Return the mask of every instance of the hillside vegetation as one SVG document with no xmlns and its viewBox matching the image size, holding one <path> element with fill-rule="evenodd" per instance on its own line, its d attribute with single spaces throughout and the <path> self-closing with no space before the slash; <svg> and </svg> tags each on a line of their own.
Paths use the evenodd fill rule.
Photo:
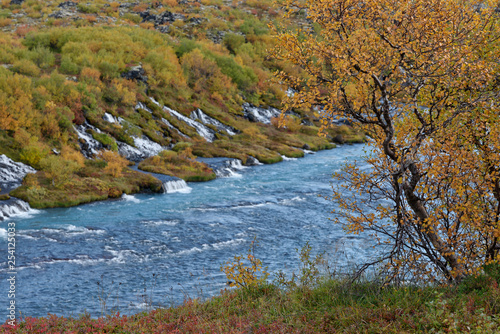
<svg viewBox="0 0 500 334">
<path fill-rule="evenodd" d="M 138 173 L 127 172 L 119 187 L 109 178 L 126 166 L 108 153 L 108 159 L 94 156 L 96 152 L 83 151 L 86 158 L 97 158 L 101 163 L 88 162 L 80 153 L 86 144 L 74 127 L 79 126 L 105 150 L 116 152 L 123 146 L 137 147 L 137 138 L 170 150 L 178 142 L 189 142 L 190 151 L 183 156 L 224 157 L 238 158 L 245 163 L 249 155 L 266 164 L 282 161 L 281 156 L 303 157 L 302 147 L 314 150 L 332 148 L 334 138 L 339 142 L 361 142 L 364 137 L 345 125 L 334 126 L 325 137 L 318 136 L 319 116 L 315 110 L 297 110 L 281 119 L 272 119 L 271 124 L 252 122 L 244 114 L 242 104 L 279 108 L 287 87 L 281 86 L 273 77 L 273 72 L 284 69 L 301 73 L 289 65 L 267 57 L 274 43 L 268 24 L 281 18 L 280 8 L 273 8 L 270 1 L 229 2 L 212 0 L 194 1 L 156 1 L 114 2 L 10 1 L 1 2 L 0 19 L 0 103 L 0 153 L 32 166 L 41 172 L 13 193 L 37 207 L 73 205 L 91 200 L 107 198 L 106 193 L 116 197 L 122 193 L 148 190 L 161 191 L 151 181 L 140 181 Z M 232 134 L 207 124 L 215 133 L 215 141 L 207 142 L 193 127 L 172 114 L 168 107 L 186 116 L 197 109 L 232 130 Z M 157 158 L 155 171 L 182 177 L 191 163 Z M 66 190 L 78 188 L 84 195 L 64 201 Z M 74 187 L 80 182 L 94 184 L 90 178 L 99 180 L 100 186 Z M 197 180 L 213 179 L 208 171 Z M 45 199 L 38 201 L 40 190 Z"/>
</svg>

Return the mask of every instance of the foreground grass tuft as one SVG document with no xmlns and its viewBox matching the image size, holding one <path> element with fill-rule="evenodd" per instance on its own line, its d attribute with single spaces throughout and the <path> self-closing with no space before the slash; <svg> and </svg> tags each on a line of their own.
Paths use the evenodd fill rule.
<svg viewBox="0 0 500 334">
<path fill-rule="evenodd" d="M 178 307 L 159 309 L 130 316 L 114 315 L 95 319 L 86 314 L 76 318 L 51 315 L 41 318 L 23 318 L 14 329 L 5 324 L 0 331 L 15 333 L 86 333 L 90 332 L 123 333 L 429 333 L 495 333 L 499 332 L 500 292 L 496 280 L 488 280 L 489 284 L 480 288 L 470 281 L 457 287 L 421 287 L 409 286 L 403 287 L 383 286 L 375 282 L 350 283 L 339 279 L 328 279 L 314 286 L 297 286 L 283 289 L 274 284 L 267 284 L 232 290 L 223 290 L 220 295 L 203 302 L 196 300 L 188 300 Z"/>
</svg>

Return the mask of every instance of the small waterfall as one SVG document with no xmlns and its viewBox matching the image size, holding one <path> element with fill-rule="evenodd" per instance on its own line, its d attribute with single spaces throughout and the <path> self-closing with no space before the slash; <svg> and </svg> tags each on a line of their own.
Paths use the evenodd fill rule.
<svg viewBox="0 0 500 334">
<path fill-rule="evenodd" d="M 166 148 L 144 136 L 141 138 L 137 137 L 133 137 L 136 148 L 125 143 L 117 141 L 119 154 L 123 156 L 128 160 L 137 162 L 145 159 L 152 156 L 157 155 Z"/>
<path fill-rule="evenodd" d="M 281 155 L 281 156 L 284 162 L 285 161 L 290 161 L 297 160 L 297 158 L 293 158 L 287 157 L 283 155 Z"/>
<path fill-rule="evenodd" d="M 105 120 L 107 122 L 117 124 L 121 124 L 124 120 L 124 119 L 120 117 L 116 117 L 106 112 L 103 116 L 103 120 Z"/>
<path fill-rule="evenodd" d="M 213 130 L 200 123 L 193 120 L 181 114 L 174 110 L 164 106 L 164 110 L 168 111 L 169 113 L 177 118 L 182 121 L 183 121 L 196 130 L 198 134 L 204 138 L 209 142 L 213 142 L 216 138 L 215 133 Z"/>
<path fill-rule="evenodd" d="M 158 154 L 165 149 L 164 147 L 145 136 L 140 137 L 133 137 L 136 148 L 140 151 L 147 157 L 153 156 Z"/>
<path fill-rule="evenodd" d="M 184 134 L 178 129 L 174 126 L 167 120 L 164 118 L 162 118 L 162 122 L 166 124 L 169 128 L 175 131 L 180 135 L 185 138 L 190 138 Z"/>
<path fill-rule="evenodd" d="M 142 152 L 136 148 L 129 145 L 123 142 L 121 142 L 117 141 L 118 149 L 118 153 L 124 157 L 128 160 L 137 162 L 145 159 L 146 158 Z"/>
<path fill-rule="evenodd" d="M 184 180 L 180 179 L 175 179 L 177 180 L 172 180 L 164 182 L 163 184 L 163 188 L 165 193 L 173 193 L 178 192 L 183 193 L 187 193 L 191 192 L 192 188 L 190 188 Z"/>
<path fill-rule="evenodd" d="M 233 136 L 237 134 L 236 130 L 233 128 L 229 126 L 224 124 L 217 120 L 207 115 L 200 109 L 197 109 L 190 114 L 190 118 L 194 120 L 199 120 L 204 124 L 209 124 L 215 126 L 220 131 L 226 131 L 229 135 Z"/>
<path fill-rule="evenodd" d="M 164 106 L 163 110 L 169 113 L 174 116 L 178 119 L 184 122 L 195 129 L 198 134 L 204 138 L 209 142 L 213 142 L 216 138 L 215 133 L 213 130 L 200 123 L 193 120 L 181 114 L 174 110 Z M 151 101 L 157 105 L 160 106 L 160 105 L 157 101 L 150 97 Z"/>
<path fill-rule="evenodd" d="M 103 148 L 103 145 L 98 141 L 93 138 L 90 134 L 86 132 L 89 129 L 96 131 L 98 133 L 102 133 L 99 129 L 93 126 L 86 122 L 85 124 L 76 126 L 74 128 L 77 133 L 78 137 L 80 140 L 80 146 L 82 154 L 87 158 L 92 159 L 96 153 Z"/>
<path fill-rule="evenodd" d="M 310 150 L 304 149 L 303 148 L 303 152 L 306 154 L 315 154 L 316 152 Z"/>
<path fill-rule="evenodd" d="M 148 111 L 150 113 L 152 113 L 152 110 L 147 107 L 144 103 L 140 102 L 138 102 L 138 103 L 135 107 L 136 111 L 138 109 L 142 109 Z M 157 103 L 156 103 L 157 105 L 159 104 Z"/>
<path fill-rule="evenodd" d="M 242 161 L 238 159 L 234 159 L 230 161 L 229 164 L 231 168 L 237 170 L 241 170 L 246 168 L 248 168 L 242 165 Z"/>
<path fill-rule="evenodd" d="M 36 170 L 29 166 L 19 162 L 15 162 L 6 156 L 4 155 L 0 155 L 0 188 L 5 183 L 20 183 L 26 174 L 31 173 L 36 173 Z"/>
<path fill-rule="evenodd" d="M 36 212 L 31 208 L 28 203 L 18 199 L 11 199 L 0 203 L 0 221 L 2 221 L 15 216 L 32 211 L 32 212 Z"/>
<path fill-rule="evenodd" d="M 214 172 L 218 178 L 240 177 L 243 176 L 235 171 L 246 169 L 248 167 L 243 166 L 241 160 L 237 159 L 219 158 L 197 158 L 198 161 L 206 163 L 209 167 L 213 169 Z"/>
<path fill-rule="evenodd" d="M 267 109 L 255 106 L 248 103 L 244 103 L 243 106 L 243 111 L 246 118 L 253 122 L 260 122 L 266 124 L 270 124 L 271 118 L 280 116 L 281 111 L 275 108 L 269 107 Z"/>
<path fill-rule="evenodd" d="M 215 175 L 216 173 L 217 178 L 222 178 L 237 177 L 241 177 L 242 175 L 235 172 L 230 168 L 217 168 L 219 169 L 214 169 Z"/>
</svg>

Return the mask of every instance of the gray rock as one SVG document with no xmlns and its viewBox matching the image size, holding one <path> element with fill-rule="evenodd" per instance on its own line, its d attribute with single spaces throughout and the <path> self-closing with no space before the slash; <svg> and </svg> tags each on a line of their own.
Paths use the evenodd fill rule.
<svg viewBox="0 0 500 334">
<path fill-rule="evenodd" d="M 169 33 L 170 29 L 170 27 L 165 25 L 160 26 L 156 27 L 156 31 L 157 30 L 162 33 L 167 34 Z"/>
<path fill-rule="evenodd" d="M 192 25 L 199 25 L 203 23 L 204 21 L 208 21 L 208 19 L 204 18 L 198 18 L 192 17 L 194 18 L 191 18 L 187 21 Z"/>
<path fill-rule="evenodd" d="M 67 11 L 69 10 L 63 9 L 56 12 L 49 14 L 48 17 L 53 18 L 60 19 L 70 17 L 75 15 L 74 13 Z"/>
<path fill-rule="evenodd" d="M 75 2 L 69 1 L 65 1 L 67 2 L 63 2 L 58 5 L 59 8 L 68 9 L 68 8 L 72 8 L 77 6 L 77 3 Z"/>
<path fill-rule="evenodd" d="M 207 37 L 211 40 L 216 44 L 221 44 L 224 38 L 227 33 L 226 31 L 217 31 L 216 33 L 212 32 L 207 32 Z"/>
<path fill-rule="evenodd" d="M 252 156 L 248 156 L 247 160 L 246 161 L 245 166 L 251 166 L 260 165 L 261 163 L 256 158 Z"/>
<path fill-rule="evenodd" d="M 126 72 L 122 73 L 121 77 L 129 80 L 133 80 L 140 81 L 146 84 L 147 85 L 148 78 L 149 77 L 145 76 L 145 72 L 142 66 L 142 64 L 140 64 L 140 65 L 132 67 Z"/>
<path fill-rule="evenodd" d="M 333 139 L 334 142 L 340 144 L 344 144 L 345 142 L 345 141 L 342 135 L 341 134 L 337 134 L 339 135 L 336 135 Z"/>
<path fill-rule="evenodd" d="M 311 148 L 307 143 L 305 144 L 304 144 L 302 148 L 305 150 L 311 150 Z"/>
<path fill-rule="evenodd" d="M 13 5 L 20 5 L 26 0 L 11 0 L 10 4 Z"/>
<path fill-rule="evenodd" d="M 303 119 L 301 123 L 303 125 L 310 126 L 314 126 L 314 125 L 311 121 L 307 119 Z"/>
<path fill-rule="evenodd" d="M 152 14 L 148 11 L 147 11 L 139 13 L 143 20 L 142 22 L 152 22 L 157 26 L 164 25 L 168 23 L 171 23 L 177 20 L 184 20 L 186 19 L 184 15 L 182 14 L 178 14 L 167 11 L 164 12 L 157 15 Z"/>
<path fill-rule="evenodd" d="M 139 4 L 137 3 L 121 3 L 119 6 L 119 8 L 131 8 Z"/>
</svg>

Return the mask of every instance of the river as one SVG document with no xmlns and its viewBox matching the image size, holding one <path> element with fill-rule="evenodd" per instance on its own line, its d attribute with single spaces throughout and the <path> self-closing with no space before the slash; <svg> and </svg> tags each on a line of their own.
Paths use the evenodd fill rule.
<svg viewBox="0 0 500 334">
<path fill-rule="evenodd" d="M 162 194 L 138 194 L 111 201 L 98 202 L 71 208 L 36 210 L 0 223 L 0 305 L 7 305 L 7 222 L 16 222 L 16 308 L 25 316 L 44 316 L 48 313 L 75 317 L 85 311 L 96 317 L 113 309 L 123 314 L 133 314 L 153 307 L 177 305 L 187 298 L 206 298 L 226 287 L 226 277 L 220 270 L 221 264 L 237 254 L 246 254 L 252 240 L 257 239 L 256 256 L 262 260 L 272 274 L 280 269 L 289 273 L 298 269 L 298 250 L 309 241 L 315 253 L 323 251 L 341 267 L 346 268 L 372 254 L 371 242 L 364 236 L 347 236 L 340 227 L 329 220 L 334 204 L 319 195 L 331 195 L 332 172 L 339 171 L 344 163 L 358 159 L 363 153 L 364 145 L 346 145 L 335 149 L 309 154 L 304 158 L 284 161 L 277 164 L 248 167 L 238 171 L 236 175 L 203 183 L 191 183 L 181 192 Z"/>
</svg>

